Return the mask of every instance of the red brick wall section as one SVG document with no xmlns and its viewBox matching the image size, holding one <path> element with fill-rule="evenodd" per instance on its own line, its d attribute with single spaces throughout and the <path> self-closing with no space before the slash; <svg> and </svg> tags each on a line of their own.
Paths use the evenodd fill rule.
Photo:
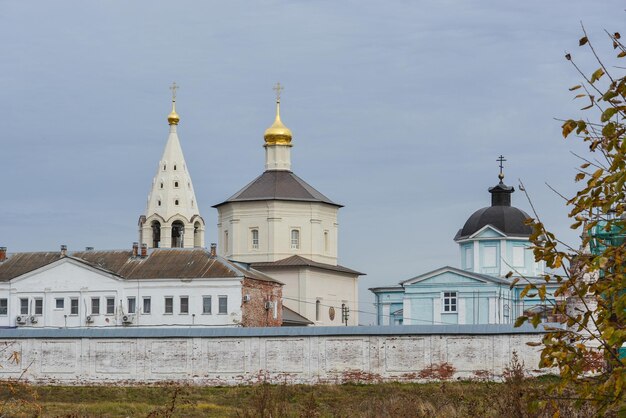
<svg viewBox="0 0 626 418">
<path fill-rule="evenodd" d="M 247 278 L 244 278 L 242 289 L 242 325 L 245 327 L 274 327 L 282 325 L 282 285 L 274 282 L 264 281 Z M 276 306 L 276 317 L 274 317 L 274 308 L 266 309 L 266 302 L 273 302 Z M 244 302 L 247 294 L 251 300 Z"/>
</svg>

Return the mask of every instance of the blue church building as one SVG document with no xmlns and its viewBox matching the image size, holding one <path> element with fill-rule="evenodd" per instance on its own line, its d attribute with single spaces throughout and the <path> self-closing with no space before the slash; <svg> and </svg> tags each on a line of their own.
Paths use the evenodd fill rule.
<svg viewBox="0 0 626 418">
<path fill-rule="evenodd" d="M 460 268 L 445 266 L 403 281 L 394 286 L 370 288 L 374 294 L 378 325 L 461 324 L 504 324 L 513 323 L 517 317 L 528 311 L 548 314 L 556 300 L 541 301 L 537 298 L 521 298 L 520 294 L 528 282 L 545 283 L 541 276 L 544 272 L 544 264 L 535 262 L 529 241 L 532 230 L 525 222 L 529 217 L 525 212 L 511 205 L 511 197 L 515 188 L 503 184 L 502 166 L 498 184 L 488 189 L 491 196 L 491 205 L 477 210 L 470 216 L 454 238 L 460 250 Z M 511 288 L 511 283 L 516 277 L 521 279 Z M 557 286 L 553 284 L 553 289 L 547 288 L 549 296 Z M 514 273 L 509 279 L 505 276 L 510 272 Z"/>
</svg>

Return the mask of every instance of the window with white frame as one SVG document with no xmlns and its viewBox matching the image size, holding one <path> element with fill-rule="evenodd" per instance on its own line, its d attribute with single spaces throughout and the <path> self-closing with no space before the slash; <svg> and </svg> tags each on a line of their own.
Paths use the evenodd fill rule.
<svg viewBox="0 0 626 418">
<path fill-rule="evenodd" d="M 187 296 L 181 296 L 180 299 L 180 314 L 188 314 L 189 312 L 189 297 Z"/>
<path fill-rule="evenodd" d="M 228 311 L 227 306 L 228 301 L 228 297 L 224 295 L 220 296 L 218 296 L 218 313 L 221 314 L 227 314 Z"/>
<path fill-rule="evenodd" d="M 91 300 L 91 315 L 99 315 L 100 313 L 100 297 L 92 297 Z"/>
<path fill-rule="evenodd" d="M 443 293 L 443 297 L 442 310 L 443 313 L 453 313 L 457 312 L 457 292 L 448 291 Z"/>
<path fill-rule="evenodd" d="M 483 249 L 483 267 L 496 267 L 497 265 L 497 249 L 495 245 L 488 245 L 490 246 L 485 246 Z"/>
<path fill-rule="evenodd" d="M 291 232 L 291 249 L 299 249 L 300 247 L 300 231 L 297 229 L 292 229 Z"/>
<path fill-rule="evenodd" d="M 134 297 L 128 297 L 127 300 L 127 313 L 130 314 L 134 314 L 136 311 L 136 298 Z"/>
<path fill-rule="evenodd" d="M 524 267 L 525 265 L 525 248 L 524 246 L 516 245 L 517 246 L 513 246 L 513 266 L 516 267 Z"/>
<path fill-rule="evenodd" d="M 28 298 L 20 298 L 20 314 L 24 315 L 28 315 L 29 313 L 29 302 Z"/>
<path fill-rule="evenodd" d="M 115 298 L 111 297 L 107 297 L 106 300 L 106 314 L 110 315 L 115 313 Z"/>
<path fill-rule="evenodd" d="M 79 299 L 77 298 L 70 298 L 70 315 L 78 315 L 79 311 Z"/>
<path fill-rule="evenodd" d="M 468 269 L 472 269 L 473 267 L 473 248 L 470 246 L 466 246 L 464 250 L 465 262 L 465 268 Z"/>
<path fill-rule="evenodd" d="M 35 298 L 34 301 L 34 314 L 37 315 L 43 315 L 43 299 L 41 298 Z"/>
<path fill-rule="evenodd" d="M 151 298 L 149 297 L 143 297 L 142 302 L 143 302 L 143 306 L 142 313 L 145 314 L 151 314 Z"/>
<path fill-rule="evenodd" d="M 55 301 L 55 309 L 60 310 L 64 309 L 64 298 L 56 298 Z"/>
<path fill-rule="evenodd" d="M 8 315 L 8 299 L 6 298 L 1 298 L 0 301 L 0 316 L 4 316 Z"/>
<path fill-rule="evenodd" d="M 251 248 L 254 249 L 258 249 L 259 247 L 259 230 L 257 229 L 252 229 L 251 232 Z"/>
<path fill-rule="evenodd" d="M 164 298 L 164 314 L 173 314 L 173 297 L 172 297 L 169 296 Z"/>
<path fill-rule="evenodd" d="M 211 296 L 203 296 L 203 314 L 211 314 L 212 312 L 212 300 Z"/>
</svg>

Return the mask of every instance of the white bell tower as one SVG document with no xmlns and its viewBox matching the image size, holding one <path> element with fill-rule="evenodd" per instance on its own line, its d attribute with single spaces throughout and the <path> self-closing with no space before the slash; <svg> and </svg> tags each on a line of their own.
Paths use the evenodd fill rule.
<svg viewBox="0 0 626 418">
<path fill-rule="evenodd" d="M 152 183 L 151 191 L 148 197 L 146 212 L 139 219 L 139 242 L 150 248 L 182 248 L 205 247 L 204 237 L 205 224 L 203 219 L 200 215 L 190 175 L 184 157 L 177 132 L 177 127 L 180 120 L 179 116 L 176 112 L 176 93 L 178 86 L 174 82 L 172 86 L 172 112 L 168 115 L 169 133 L 166 145 L 155 176 Z"/>
</svg>

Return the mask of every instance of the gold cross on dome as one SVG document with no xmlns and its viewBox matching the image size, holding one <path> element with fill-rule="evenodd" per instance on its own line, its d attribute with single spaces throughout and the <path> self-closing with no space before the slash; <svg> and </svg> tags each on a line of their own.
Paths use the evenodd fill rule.
<svg viewBox="0 0 626 418">
<path fill-rule="evenodd" d="M 504 155 L 500 155 L 500 156 L 496 161 L 500 163 L 499 166 L 500 170 L 499 177 L 501 179 L 503 179 L 504 175 L 503 174 L 503 162 L 508 161 L 502 156 Z"/>
<path fill-rule="evenodd" d="M 276 91 L 276 101 L 280 103 L 281 91 L 285 89 L 284 88 L 278 81 L 275 86 L 273 88 L 274 91 Z"/>
<path fill-rule="evenodd" d="M 176 92 L 179 87 L 176 83 L 177 82 L 173 82 L 171 87 L 170 88 L 171 92 L 172 90 L 172 100 L 175 101 L 176 99 Z"/>
</svg>

